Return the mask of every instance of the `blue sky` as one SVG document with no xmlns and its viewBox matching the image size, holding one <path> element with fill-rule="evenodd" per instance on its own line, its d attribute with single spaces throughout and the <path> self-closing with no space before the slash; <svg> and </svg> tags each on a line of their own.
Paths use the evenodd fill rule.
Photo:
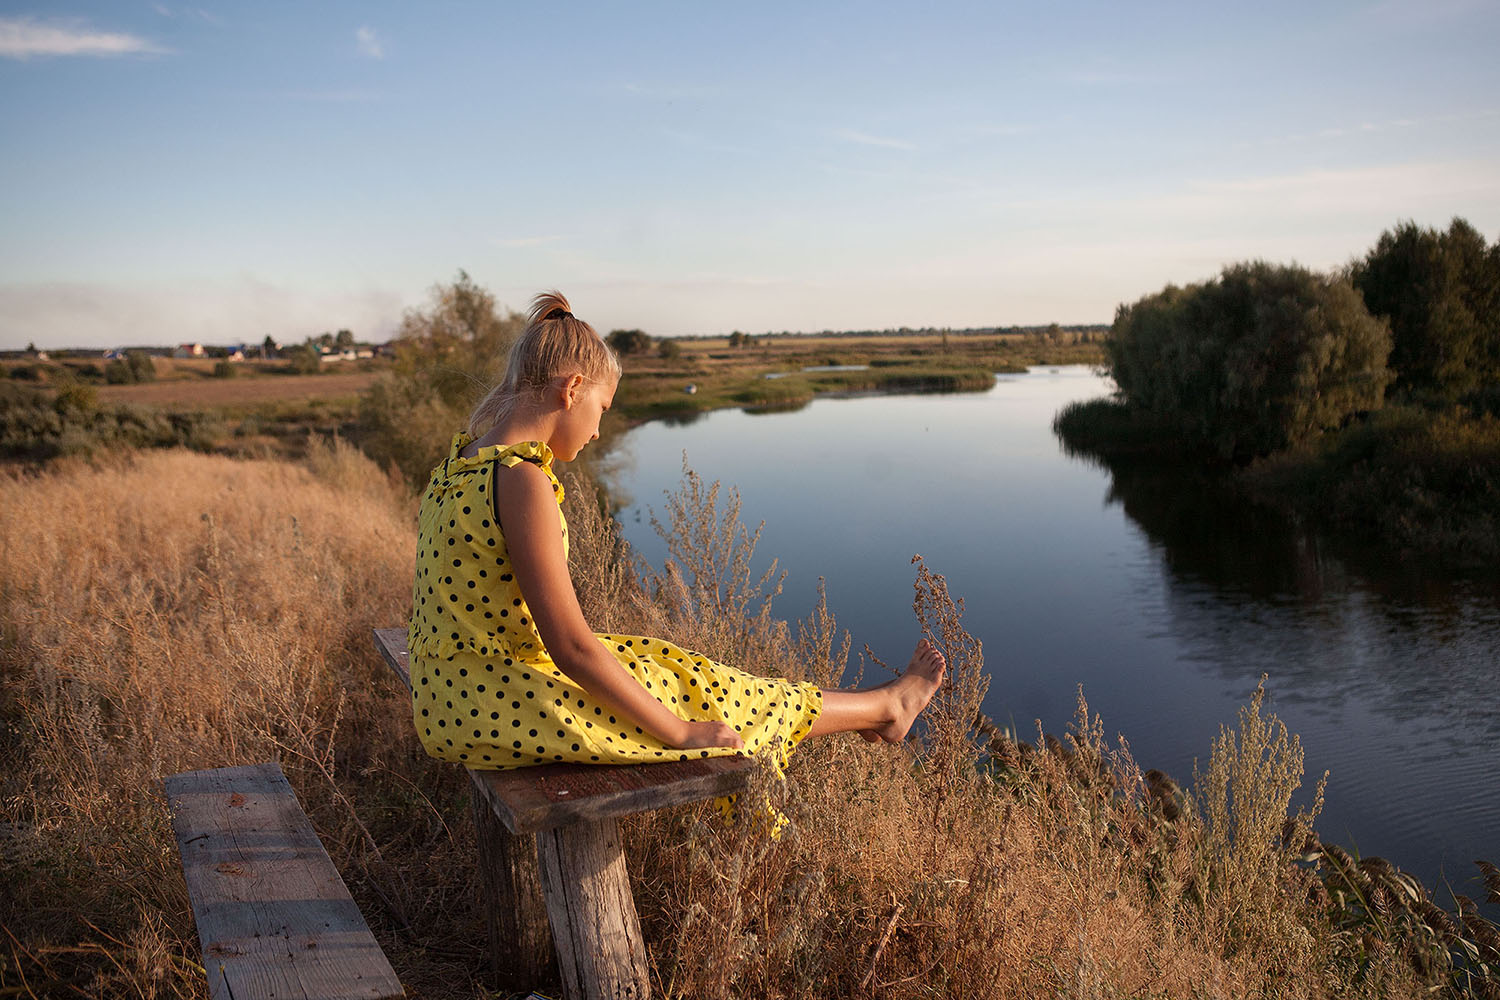
<svg viewBox="0 0 1500 1000">
<path fill-rule="evenodd" d="M 1117 304 L 1253 256 L 1326 268 L 1348 261 L 1401 218 L 1444 227 L 1455 214 L 1500 237 L 1500 1 L 1456 0 L 1301 3 L 708 4 L 242 3 L 64 2 L 0 7 L 0 347 L 293 339 L 347 326 L 363 339 L 385 339 L 408 309 L 462 268 L 513 308 L 543 287 L 561 287 L 599 328 L 640 327 L 657 334 L 1110 321 Z"/>
</svg>

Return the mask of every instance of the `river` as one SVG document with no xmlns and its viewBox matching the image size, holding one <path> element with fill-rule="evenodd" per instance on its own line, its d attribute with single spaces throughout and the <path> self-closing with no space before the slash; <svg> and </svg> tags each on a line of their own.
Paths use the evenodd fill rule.
<svg viewBox="0 0 1500 1000">
<path fill-rule="evenodd" d="M 629 503 L 620 514 L 628 541 L 655 566 L 665 554 L 647 513 L 680 481 L 683 456 L 702 477 L 739 488 L 747 522 L 766 521 L 758 553 L 789 573 L 778 616 L 803 617 L 813 604 L 820 575 L 840 624 L 889 663 L 902 663 L 916 638 L 910 558 L 919 552 L 967 603 L 966 628 L 983 641 L 990 683 L 985 712 L 1023 737 L 1064 730 L 1073 718 L 1078 685 L 1110 734 L 1124 734 L 1141 766 L 1161 768 L 1187 787 L 1222 725 L 1231 725 L 1265 673 L 1268 705 L 1301 740 L 1306 756 L 1305 804 L 1318 775 L 1331 772 L 1319 834 L 1365 855 L 1383 855 L 1433 887 L 1444 883 L 1481 900 L 1473 859 L 1500 860 L 1500 676 L 1500 588 L 1493 579 L 1436 575 L 1383 556 L 1378 544 L 1334 546 L 1278 516 L 1238 502 L 1211 481 L 1146 472 L 1113 474 L 1090 460 L 1068 456 L 1049 426 L 1062 405 L 1109 393 L 1109 382 L 1085 367 L 1048 367 L 1000 377 L 984 393 L 820 398 L 798 412 L 759 414 L 721 409 L 686 423 L 653 422 L 628 431 L 611 450 L 606 481 Z"/>
</svg>

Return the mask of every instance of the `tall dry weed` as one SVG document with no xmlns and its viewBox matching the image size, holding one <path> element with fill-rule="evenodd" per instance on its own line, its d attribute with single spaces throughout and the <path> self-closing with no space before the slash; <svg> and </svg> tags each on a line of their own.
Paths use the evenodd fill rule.
<svg viewBox="0 0 1500 1000">
<path fill-rule="evenodd" d="M 174 771 L 279 758 L 331 854 L 413 996 L 484 998 L 484 929 L 463 772 L 423 756 L 411 734 L 406 696 L 375 659 L 367 629 L 405 620 L 414 545 L 411 500 L 347 446 L 325 443 L 301 466 L 164 452 L 0 482 L 0 677 L 3 812 L 0 991 L 187 998 L 203 993 L 197 947 L 159 782 Z M 981 646 L 961 625 L 962 605 L 924 564 L 917 570 L 912 637 L 926 633 L 949 655 L 950 678 L 920 736 L 900 746 L 868 745 L 851 734 L 803 743 L 783 779 L 763 770 L 756 788 L 792 821 L 778 839 L 759 823 L 722 824 L 705 804 L 633 817 L 625 825 L 628 857 L 657 992 L 668 998 L 1310 997 L 1399 996 L 1457 981 L 1435 963 L 1425 973 L 1399 948 L 1365 947 L 1358 965 L 1349 958 L 1367 925 L 1338 925 L 1289 858 L 1300 827 L 1285 835 L 1287 791 L 1300 776 L 1301 752 L 1257 700 L 1216 745 L 1194 795 L 1139 767 L 1082 702 L 1070 732 L 1022 744 L 975 719 L 987 680 Z M 799 624 L 773 616 L 778 577 L 753 570 L 757 535 L 741 525 L 739 499 L 688 474 L 662 519 L 671 563 L 655 572 L 639 566 L 586 480 L 568 482 L 573 576 L 595 628 L 661 634 L 754 671 L 835 683 L 847 673 L 851 643 L 824 602 Z M 1430 913 L 1422 923 L 1458 940 L 1486 941 L 1467 910 L 1446 926 Z"/>
<path fill-rule="evenodd" d="M 377 928 L 416 927 L 454 880 L 412 880 L 403 862 L 418 851 L 451 861 L 466 856 L 448 820 L 462 783 L 414 753 L 400 697 L 370 649 L 369 626 L 401 622 L 407 614 L 414 541 L 409 502 L 399 502 L 386 476 L 351 449 L 335 444 L 315 452 L 311 467 L 162 452 L 0 481 L 0 599 L 5 624 L 0 659 L 4 683 L 4 892 L 0 892 L 0 920 L 13 938 L 3 986 L 64 983 L 89 995 L 198 996 L 203 983 L 182 971 L 197 959 L 197 948 L 161 790 L 161 777 L 178 771 L 279 759 L 331 852 Z"/>
</svg>

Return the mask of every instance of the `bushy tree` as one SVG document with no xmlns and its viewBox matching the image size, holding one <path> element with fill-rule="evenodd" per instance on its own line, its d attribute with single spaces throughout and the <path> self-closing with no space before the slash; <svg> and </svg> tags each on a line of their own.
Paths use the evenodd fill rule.
<svg viewBox="0 0 1500 1000">
<path fill-rule="evenodd" d="M 1128 407 L 1176 429 L 1184 446 L 1209 450 L 1223 458 L 1241 461 L 1288 447 L 1343 422 L 1353 413 L 1380 407 L 1389 378 L 1386 362 L 1391 342 L 1387 325 L 1371 316 L 1353 287 L 1345 280 L 1317 274 L 1300 267 L 1254 262 L 1228 266 L 1218 279 L 1185 288 L 1173 286 L 1118 309 L 1107 347 L 1110 370 Z"/>
<path fill-rule="evenodd" d="M 606 338 L 606 342 L 621 356 L 639 353 L 645 353 L 651 347 L 651 337 L 643 331 L 638 329 L 617 329 L 610 332 Z"/>
<path fill-rule="evenodd" d="M 286 354 L 291 370 L 299 374 L 314 374 L 321 370 L 321 355 L 315 340 L 311 339 L 302 345 L 291 348 Z"/>
<path fill-rule="evenodd" d="M 1375 247 L 1351 268 L 1351 278 L 1372 314 L 1388 318 L 1394 339 L 1389 364 L 1394 369 L 1396 390 L 1448 400 L 1500 380 L 1500 243 L 1487 248 L 1485 238 L 1464 219 L 1455 218 L 1446 232 L 1420 227 L 1409 220 L 1382 234 Z"/>
<path fill-rule="evenodd" d="M 337 333 L 334 340 L 334 346 L 339 350 L 343 350 L 352 349 L 355 345 L 355 337 L 349 329 L 340 329 Z"/>
<path fill-rule="evenodd" d="M 395 340 L 395 362 L 390 371 L 375 382 L 361 400 L 361 422 L 366 436 L 365 451 L 382 464 L 395 464 L 412 484 L 421 487 L 455 431 L 466 425 L 469 412 L 487 390 L 501 378 L 509 348 L 524 327 L 524 317 L 513 311 L 501 312 L 493 295 L 460 270 L 453 282 L 432 287 L 427 307 L 406 312 Z"/>
<path fill-rule="evenodd" d="M 665 360 L 677 360 L 682 354 L 681 348 L 676 340 L 664 338 L 660 341 L 658 349 L 658 356 Z"/>
</svg>

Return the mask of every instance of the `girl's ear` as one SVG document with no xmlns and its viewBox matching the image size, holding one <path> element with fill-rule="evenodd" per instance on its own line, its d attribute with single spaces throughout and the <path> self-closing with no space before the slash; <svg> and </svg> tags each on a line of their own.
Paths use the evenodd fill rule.
<svg viewBox="0 0 1500 1000">
<path fill-rule="evenodd" d="M 562 401 L 565 409 L 570 409 L 582 390 L 585 382 L 583 375 L 574 373 L 573 375 L 564 377 L 562 389 Z"/>
</svg>

